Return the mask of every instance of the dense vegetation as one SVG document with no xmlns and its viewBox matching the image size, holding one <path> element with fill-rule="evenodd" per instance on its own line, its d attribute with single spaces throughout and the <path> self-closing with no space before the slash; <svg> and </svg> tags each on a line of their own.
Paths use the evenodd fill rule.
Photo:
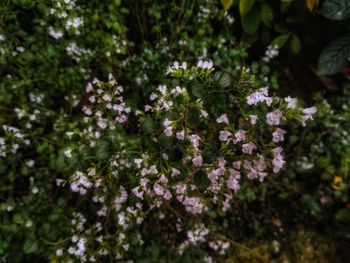
<svg viewBox="0 0 350 263">
<path fill-rule="evenodd" d="M 350 217 L 349 182 L 350 168 L 350 71 L 348 67 L 350 54 L 349 34 L 350 2 L 346 0 L 179 0 L 91 1 L 69 0 L 46 1 L 30 0 L 2 0 L 0 7 L 0 262 L 350 262 Z"/>
</svg>

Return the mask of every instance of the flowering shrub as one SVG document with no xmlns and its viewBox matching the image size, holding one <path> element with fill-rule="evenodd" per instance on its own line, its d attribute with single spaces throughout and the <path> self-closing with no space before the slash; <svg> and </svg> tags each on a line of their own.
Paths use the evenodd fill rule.
<svg viewBox="0 0 350 263">
<path fill-rule="evenodd" d="M 313 232 L 310 220 L 318 227 L 342 237 L 350 236 L 345 228 L 348 215 L 348 147 L 347 142 L 348 112 L 329 99 L 332 109 L 320 100 L 317 104 L 317 121 L 308 123 L 316 111 L 314 107 L 302 109 L 303 101 L 275 94 L 298 94 L 283 81 L 297 76 L 283 62 L 287 51 L 269 43 L 269 38 L 251 49 L 235 39 L 241 35 L 236 8 L 225 11 L 219 1 L 208 0 L 190 1 L 75 1 L 71 0 L 47 1 L 11 0 L 0 3 L 0 138 L 0 262 L 7 262 L 106 262 L 220 262 L 224 261 L 259 262 L 285 261 L 285 255 L 293 262 L 300 261 L 293 244 L 297 226 L 303 225 Z M 287 45 L 299 43 L 286 31 L 282 39 Z M 192 61 L 201 60 L 197 64 L 176 62 L 168 67 L 169 61 Z M 248 43 L 257 37 L 244 35 Z M 299 85 L 303 89 L 311 89 L 312 85 Z"/>
<path fill-rule="evenodd" d="M 72 225 L 78 224 L 77 228 L 73 227 L 73 235 L 69 242 L 57 250 L 57 256 L 67 258 L 77 257 L 81 261 L 93 261 L 102 256 L 109 255 L 119 259 L 133 258 L 131 246 L 143 245 L 143 238 L 134 226 L 141 225 L 151 211 L 164 211 L 169 209 L 177 214 L 205 215 L 210 210 L 227 211 L 241 185 L 256 181 L 263 182 L 269 174 L 278 173 L 285 164 L 282 145 L 286 132 L 280 126 L 289 121 L 298 120 L 302 125 L 316 113 L 316 108 L 301 109 L 295 98 L 288 97 L 284 98 L 269 96 L 267 87 L 255 89 L 253 79 L 247 70 L 243 70 L 239 79 L 234 79 L 226 71 L 215 71 L 212 62 L 200 60 L 197 65 L 190 67 L 186 62 L 180 63 L 176 62 L 165 72 L 171 78 L 167 84 L 159 85 L 150 96 L 147 104 L 141 109 L 133 109 L 124 102 L 123 89 L 111 75 L 106 83 L 95 79 L 86 86 L 87 100 L 82 109 L 85 115 L 83 123 L 68 133 L 73 145 L 62 151 L 69 164 L 65 169 L 66 173 L 71 170 L 71 177 L 57 179 L 57 185 L 68 185 L 72 191 L 84 197 L 83 201 L 89 205 L 89 199 L 96 212 L 87 227 L 85 216 L 77 213 Z M 185 231 L 187 236 L 182 242 L 174 244 L 174 248 L 181 254 L 188 248 L 210 241 L 209 246 L 224 255 L 229 243 L 209 237 L 211 233 L 203 223 L 186 226 L 187 222 L 179 217 L 176 230 L 180 233 Z M 102 233 L 114 230 L 112 239 Z M 130 234 L 137 237 L 133 245 L 129 240 Z M 80 165 L 80 170 L 73 170 L 77 161 Z M 213 103 L 219 100 L 223 102 L 216 108 Z M 167 218 L 160 212 L 160 219 Z"/>
</svg>

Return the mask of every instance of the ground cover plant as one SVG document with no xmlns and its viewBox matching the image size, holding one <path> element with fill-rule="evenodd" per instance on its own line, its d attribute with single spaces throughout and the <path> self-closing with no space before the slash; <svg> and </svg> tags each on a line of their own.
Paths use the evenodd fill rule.
<svg viewBox="0 0 350 263">
<path fill-rule="evenodd" d="M 5 0 L 0 5 L 0 262 L 347 262 L 349 258 L 350 217 L 349 192 L 349 97 L 349 81 L 346 57 L 347 44 L 335 45 L 346 26 L 348 11 L 346 1 L 226 1 L 203 0 L 191 1 L 87 1 L 72 0 L 46 1 Z M 314 33 L 317 26 L 323 26 L 329 30 Z M 319 74 L 336 74 L 331 77 Z"/>
</svg>

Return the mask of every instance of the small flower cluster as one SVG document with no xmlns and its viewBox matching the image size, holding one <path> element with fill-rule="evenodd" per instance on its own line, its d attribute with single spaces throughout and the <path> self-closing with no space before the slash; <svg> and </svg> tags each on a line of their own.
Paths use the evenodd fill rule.
<svg viewBox="0 0 350 263">
<path fill-rule="evenodd" d="M 279 46 L 275 45 L 269 45 L 267 48 L 266 52 L 265 50 L 265 55 L 262 59 L 263 61 L 268 63 L 269 62 L 274 58 L 278 56 L 279 54 Z"/>
<path fill-rule="evenodd" d="M 176 60 L 171 67 L 170 65 L 165 73 L 168 74 L 174 77 L 179 78 L 191 80 L 192 79 L 198 77 L 204 78 L 208 76 L 214 70 L 213 66 L 213 62 L 209 60 L 199 60 L 196 66 L 188 67 L 188 66 L 187 62 L 178 63 Z"/>
<path fill-rule="evenodd" d="M 180 254 L 182 254 L 185 249 L 189 246 L 197 246 L 202 243 L 206 242 L 208 237 L 209 231 L 204 225 L 205 224 L 199 224 L 194 227 L 194 230 L 188 230 L 187 233 L 187 239 L 180 245 L 178 249 Z"/>
<path fill-rule="evenodd" d="M 115 130 L 117 125 L 125 123 L 128 119 L 128 115 L 132 109 L 125 104 L 122 94 L 124 90 L 122 86 L 118 85 L 111 73 L 109 76 L 109 81 L 107 84 L 103 83 L 96 79 L 94 79 L 92 83 L 88 83 L 86 87 L 86 93 L 89 95 L 88 100 L 89 104 L 83 106 L 83 111 L 86 116 L 83 121 L 89 126 L 81 132 L 90 138 L 99 139 L 104 131 L 109 130 Z M 96 143 L 91 140 L 92 146 Z"/>
<path fill-rule="evenodd" d="M 21 144 L 23 146 L 27 146 L 31 144 L 31 143 L 30 139 L 26 138 L 26 136 L 16 127 L 11 126 L 7 125 L 3 125 L 2 127 L 5 134 L 5 136 L 4 137 L 0 137 L 0 157 L 6 157 L 9 153 L 16 154 L 20 148 Z"/>
</svg>

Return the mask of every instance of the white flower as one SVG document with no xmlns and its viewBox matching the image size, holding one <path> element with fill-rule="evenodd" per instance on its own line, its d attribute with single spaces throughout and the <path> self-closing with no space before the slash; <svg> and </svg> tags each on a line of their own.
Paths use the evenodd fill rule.
<svg viewBox="0 0 350 263">
<path fill-rule="evenodd" d="M 72 152 L 71 154 L 72 150 L 73 149 L 68 149 L 64 151 L 64 155 L 68 158 L 71 158 L 72 156 Z"/>
<path fill-rule="evenodd" d="M 258 117 L 257 115 L 249 115 L 250 119 L 250 123 L 254 125 L 256 124 Z"/>
<path fill-rule="evenodd" d="M 303 109 L 302 113 L 303 111 L 303 114 L 308 115 L 312 115 L 316 113 L 317 112 L 317 108 L 314 106 L 309 108 Z"/>
<path fill-rule="evenodd" d="M 285 98 L 284 97 L 284 102 L 285 100 L 288 104 L 287 103 L 287 108 L 289 108 L 294 109 L 297 105 L 297 100 L 296 98 L 292 98 L 289 96 Z"/>
<path fill-rule="evenodd" d="M 305 115 L 301 117 L 301 122 L 303 127 L 304 126 L 306 125 L 306 121 L 310 119 L 313 120 L 313 119 L 312 115 L 316 113 L 317 112 L 317 108 L 315 106 L 313 107 L 307 108 L 302 110 L 302 113 Z"/>
<path fill-rule="evenodd" d="M 163 123 L 164 128 L 165 127 L 169 127 L 172 123 L 172 121 L 171 121 L 167 118 L 166 118 Z"/>
</svg>

